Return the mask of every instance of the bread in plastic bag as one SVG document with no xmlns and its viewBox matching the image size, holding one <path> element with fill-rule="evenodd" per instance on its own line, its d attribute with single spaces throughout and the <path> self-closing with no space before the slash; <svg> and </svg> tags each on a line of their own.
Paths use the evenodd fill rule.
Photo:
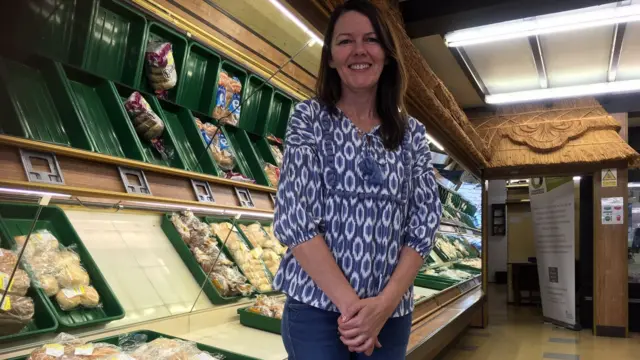
<svg viewBox="0 0 640 360">
<path fill-rule="evenodd" d="M 135 360 L 197 360 L 202 357 L 206 359 L 206 355 L 214 359 L 224 359 L 221 356 L 204 352 L 198 349 L 195 343 L 183 340 L 163 338 L 159 338 L 142 345 L 130 354 Z M 205 356 L 200 355 L 205 353 Z"/>
<path fill-rule="evenodd" d="M 32 299 L 28 297 L 19 296 L 7 294 L 0 305 L 0 336 L 4 336 L 14 334 L 20 332 L 30 322 L 34 315 L 35 311 L 34 303 Z M 2 293 L 0 293 L 0 300 L 2 297 Z"/>
<path fill-rule="evenodd" d="M 58 304 L 63 311 L 67 311 L 72 310 L 80 306 L 88 308 L 95 308 L 100 306 L 100 296 L 94 287 L 90 286 L 79 286 L 72 288 L 62 288 L 56 295 L 56 300 Z"/>
<path fill-rule="evenodd" d="M 247 311 L 259 314 L 265 316 L 280 319 L 282 318 L 285 302 L 285 297 L 271 297 L 263 295 L 258 295 L 254 304 L 247 309 Z"/>
<path fill-rule="evenodd" d="M 9 282 L 14 268 L 6 265 L 0 264 L 0 297 L 8 287 L 8 293 L 21 296 L 25 296 L 30 286 L 30 279 L 28 275 L 25 271 L 21 269 L 17 269 L 12 280 L 11 279 L 11 284 L 9 287 Z"/>
<path fill-rule="evenodd" d="M 264 171 L 269 181 L 272 186 L 277 187 L 280 177 L 280 169 L 276 166 L 269 163 L 265 163 L 264 167 Z"/>
<path fill-rule="evenodd" d="M 239 122 L 241 110 L 241 99 L 242 85 L 240 81 L 237 77 L 232 77 L 229 81 L 226 96 L 228 113 L 225 117 L 221 119 L 221 123 L 224 123 L 236 126 Z"/>
<path fill-rule="evenodd" d="M 50 343 L 46 344 L 35 350 L 30 355 L 28 360 L 112 360 L 119 359 L 117 356 L 124 353 L 120 348 L 114 345 L 105 343 L 86 343 L 82 340 L 72 335 L 61 333 Z"/>
<path fill-rule="evenodd" d="M 165 161 L 173 157 L 173 149 L 167 147 L 162 136 L 165 130 L 165 123 L 153 110 L 149 104 L 139 92 L 133 92 L 127 99 L 124 104 L 128 114 L 133 122 L 135 130 L 139 137 L 151 144 L 162 157 Z"/>
<path fill-rule="evenodd" d="M 218 86 L 216 97 L 216 104 L 212 115 L 218 121 L 224 118 L 227 118 L 229 114 L 227 96 L 227 88 L 230 88 L 230 79 L 228 75 L 225 71 L 221 71 L 219 75 Z M 233 93 L 230 91 L 230 95 L 232 98 Z"/>
<path fill-rule="evenodd" d="M 247 177 L 242 174 L 231 171 L 229 171 L 225 173 L 225 178 L 227 179 L 244 182 L 251 183 L 255 183 L 255 180 L 251 179 Z"/>
<path fill-rule="evenodd" d="M 168 96 L 168 90 L 176 86 L 178 76 L 175 64 L 171 43 L 159 41 L 154 38 L 148 42 L 145 56 L 147 64 L 147 76 L 149 81 L 157 96 L 166 99 Z"/>
<path fill-rule="evenodd" d="M 255 250 L 259 249 L 259 252 L 251 251 L 262 260 L 269 271 L 274 277 L 277 272 L 282 259 L 280 254 L 284 253 L 283 252 L 280 242 L 274 241 L 260 223 L 257 222 L 249 225 L 239 225 L 244 234 Z"/>
<path fill-rule="evenodd" d="M 9 250 L 0 248 L 0 267 L 5 266 L 9 268 L 12 268 L 16 266 L 18 260 L 17 255 L 13 252 Z"/>
<path fill-rule="evenodd" d="M 277 145 L 269 144 L 270 148 L 275 159 L 278 167 L 281 167 L 283 162 L 283 154 L 279 147 Z"/>
</svg>

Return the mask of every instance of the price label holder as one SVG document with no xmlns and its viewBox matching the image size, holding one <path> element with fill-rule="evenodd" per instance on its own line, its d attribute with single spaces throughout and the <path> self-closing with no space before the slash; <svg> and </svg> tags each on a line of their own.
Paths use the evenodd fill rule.
<svg viewBox="0 0 640 360">
<path fill-rule="evenodd" d="M 35 182 L 59 185 L 64 185 L 65 183 L 63 175 L 55 154 L 51 153 L 40 152 L 20 149 L 20 153 L 22 164 L 29 182 Z"/>
<path fill-rule="evenodd" d="M 240 188 L 234 187 L 237 197 L 239 202 L 242 207 L 253 208 L 255 207 L 255 205 L 250 192 L 249 189 L 245 188 Z"/>
<path fill-rule="evenodd" d="M 191 180 L 192 187 L 195 195 L 198 201 L 201 202 L 215 203 L 215 201 L 212 190 L 209 183 L 205 181 Z"/>
<path fill-rule="evenodd" d="M 127 192 L 131 194 L 152 195 L 148 182 L 144 173 L 142 170 L 126 168 L 122 167 L 118 167 L 119 172 L 124 186 Z"/>
</svg>

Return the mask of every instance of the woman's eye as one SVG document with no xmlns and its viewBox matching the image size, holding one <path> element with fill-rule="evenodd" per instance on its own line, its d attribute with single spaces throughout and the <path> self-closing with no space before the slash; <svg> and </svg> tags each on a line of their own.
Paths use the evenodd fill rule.
<svg viewBox="0 0 640 360">
<path fill-rule="evenodd" d="M 350 43 L 350 40 L 348 39 L 343 39 L 338 41 L 338 45 L 344 45 Z"/>
<path fill-rule="evenodd" d="M 375 43 L 379 43 L 379 40 L 377 38 L 371 37 L 372 38 L 367 38 L 366 41 L 369 42 Z"/>
</svg>

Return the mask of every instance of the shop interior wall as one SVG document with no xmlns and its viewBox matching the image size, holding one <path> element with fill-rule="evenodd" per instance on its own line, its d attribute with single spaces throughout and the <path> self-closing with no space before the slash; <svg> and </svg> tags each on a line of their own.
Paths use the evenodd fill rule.
<svg viewBox="0 0 640 360">
<path fill-rule="evenodd" d="M 488 276 L 489 282 L 495 282 L 495 275 L 496 271 L 507 272 L 507 261 L 508 257 L 507 250 L 507 235 L 492 235 L 490 230 L 488 240 Z M 507 196 L 506 181 L 504 180 L 489 180 L 488 197 L 489 209 L 490 213 L 492 204 L 505 204 Z M 490 224 L 483 224 L 484 226 L 488 226 L 489 230 L 491 228 Z"/>
</svg>

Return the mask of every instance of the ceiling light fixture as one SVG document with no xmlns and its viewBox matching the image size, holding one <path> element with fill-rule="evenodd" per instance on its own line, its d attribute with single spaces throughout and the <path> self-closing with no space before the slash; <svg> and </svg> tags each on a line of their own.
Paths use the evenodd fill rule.
<svg viewBox="0 0 640 360">
<path fill-rule="evenodd" d="M 288 18 L 292 21 L 303 31 L 311 37 L 314 41 L 314 43 L 318 43 L 322 46 L 324 41 L 319 37 L 310 29 L 288 9 L 277 0 L 269 0 L 276 8 Z"/>
<path fill-rule="evenodd" d="M 575 181 L 579 181 L 581 180 L 581 176 L 574 176 L 573 179 Z"/>
<path fill-rule="evenodd" d="M 617 4 L 608 4 L 570 11 L 493 24 L 484 26 L 453 31 L 445 35 L 445 41 L 448 47 L 459 47 L 493 42 L 539 35 L 577 30 L 582 29 L 638 21 L 640 20 L 640 4 L 627 4 L 621 2 Z"/>
<path fill-rule="evenodd" d="M 532 90 L 508 93 L 488 95 L 484 98 L 487 104 L 504 104 L 524 102 L 554 99 L 613 94 L 626 93 L 640 91 L 640 80 L 630 80 L 626 81 L 621 81 L 606 83 L 600 83 L 563 87 Z"/>
</svg>

